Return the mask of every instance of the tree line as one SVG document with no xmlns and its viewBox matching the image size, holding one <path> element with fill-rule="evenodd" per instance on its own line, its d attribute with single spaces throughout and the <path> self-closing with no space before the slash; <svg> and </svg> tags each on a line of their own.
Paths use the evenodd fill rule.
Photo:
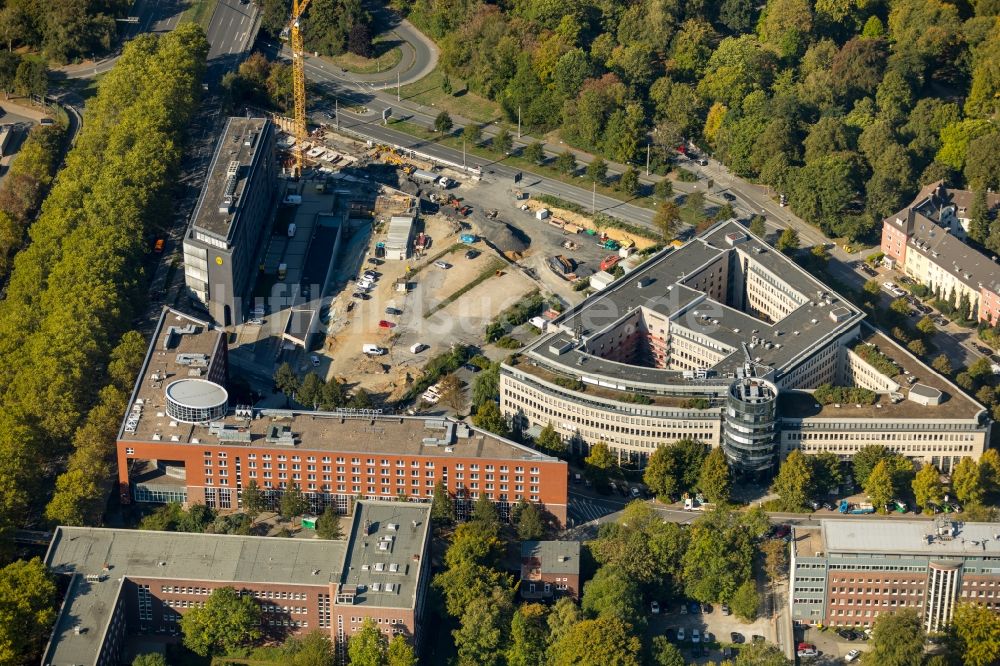
<svg viewBox="0 0 1000 666">
<path fill-rule="evenodd" d="M 0 8 L 0 40 L 9 52 L 21 47 L 41 53 L 46 59 L 58 64 L 64 64 L 71 61 L 104 53 L 110 50 L 117 34 L 116 19 L 125 17 L 132 3 L 127 0 L 61 0 L 57 2 L 37 2 L 33 0 L 5 0 Z"/>
<path fill-rule="evenodd" d="M 22 144 L 4 179 L 0 184 L 0 282 L 7 277 L 13 254 L 20 248 L 25 239 L 28 226 L 52 182 L 61 154 L 66 132 L 64 127 L 58 125 L 46 126 L 34 126 Z M 0 71 L 3 67 L 4 53 L 0 51 Z"/>
<path fill-rule="evenodd" d="M 161 37 L 143 35 L 129 43 L 115 67 L 102 79 L 95 97 L 88 104 L 84 126 L 29 233 L 30 244 L 15 256 L 6 296 L 0 304 L 0 430 L 0 502 L 3 530 L 19 524 L 47 498 L 46 484 L 68 454 L 92 446 L 101 451 L 99 440 L 110 432 L 111 414 L 93 415 L 103 426 L 88 431 L 87 413 L 91 408 L 108 410 L 120 417 L 119 401 L 98 399 L 98 388 L 118 381 L 117 390 L 133 381 L 123 375 L 111 375 L 110 360 L 129 366 L 139 352 L 111 355 L 138 309 L 145 306 L 142 264 L 148 233 L 167 224 L 171 208 L 170 193 L 182 152 L 183 135 L 197 103 L 208 47 L 203 31 L 191 23 Z M 122 341 L 138 347 L 134 338 Z"/>
<path fill-rule="evenodd" d="M 499 5 L 478 0 L 412 0 L 402 3 L 410 19 L 439 42 L 444 71 L 465 81 L 469 89 L 497 102 L 506 118 L 540 134 L 557 128 L 566 142 L 622 162 L 640 160 L 650 142 L 654 165 L 665 168 L 685 139 L 709 148 L 737 175 L 762 182 L 788 194 L 791 208 L 832 236 L 872 237 L 879 221 L 909 201 L 921 184 L 943 179 L 978 190 L 1000 186 L 1000 131 L 992 121 L 1000 105 L 998 5 L 987 1 L 961 3 L 897 0 L 875 3 L 840 1 L 813 3 L 802 0 L 725 0 L 693 3 L 575 0 L 563 3 L 532 0 Z"/>
<path fill-rule="evenodd" d="M 43 96 L 47 89 L 47 67 L 45 61 L 41 57 L 16 53 L 9 51 L 0 51 L 0 88 L 6 99 L 12 94 L 23 97 L 34 96 Z M 0 12 L 0 18 L 4 13 Z"/>
</svg>

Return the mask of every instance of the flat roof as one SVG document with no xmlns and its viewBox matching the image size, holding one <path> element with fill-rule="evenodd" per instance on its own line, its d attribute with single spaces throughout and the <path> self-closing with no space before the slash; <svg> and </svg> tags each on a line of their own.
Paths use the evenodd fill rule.
<svg viewBox="0 0 1000 666">
<path fill-rule="evenodd" d="M 822 555 L 825 551 L 823 544 L 822 534 L 819 527 L 805 527 L 796 525 L 792 525 L 792 542 L 796 557 L 814 557 Z"/>
<path fill-rule="evenodd" d="M 941 421 L 951 419 L 974 419 L 986 409 L 960 389 L 930 367 L 922 363 L 882 333 L 867 326 L 863 326 L 860 341 L 876 345 L 881 353 L 888 357 L 902 369 L 901 373 L 891 378 L 900 386 L 899 391 L 905 398 L 895 404 L 888 395 L 880 394 L 875 404 L 858 407 L 853 403 L 843 403 L 838 408 L 834 404 L 820 405 L 805 391 L 780 390 L 778 401 L 779 413 L 788 414 L 782 418 L 792 419 L 815 418 L 876 420 L 883 419 L 896 419 Z M 923 405 L 907 398 L 910 391 L 914 391 L 916 396 L 929 391 L 941 391 L 944 400 L 938 405 Z M 917 378 L 911 386 L 909 381 L 910 377 Z"/>
<path fill-rule="evenodd" d="M 225 403 L 228 398 L 228 393 L 224 388 L 217 384 L 204 379 L 182 378 L 167 385 L 166 392 L 170 399 L 182 405 L 193 408 L 204 408 L 213 407 Z"/>
<path fill-rule="evenodd" d="M 827 554 L 846 553 L 881 553 L 897 555 L 906 555 L 972 557 L 995 557 L 1000 555 L 1000 531 L 996 523 L 963 523 L 946 521 L 914 521 L 882 519 L 871 517 L 862 519 L 830 519 L 821 521 L 824 549 Z M 938 526 L 950 527 L 953 532 L 950 537 Z"/>
<path fill-rule="evenodd" d="M 367 501 L 359 504 L 361 509 L 355 512 L 351 536 L 346 549 L 346 556 L 340 581 L 343 586 L 355 586 L 358 592 L 354 599 L 354 605 L 394 608 L 414 608 L 430 527 L 431 504 Z"/>
<path fill-rule="evenodd" d="M 178 379 L 195 378 L 206 378 L 217 363 L 223 362 L 223 357 L 224 332 L 207 322 L 165 307 L 155 328 L 123 421 L 119 439 L 143 440 L 151 437 L 157 432 L 169 436 L 165 429 L 172 421 L 166 414 L 166 388 Z"/>
<path fill-rule="evenodd" d="M 593 295 L 554 322 L 556 330 L 529 345 L 524 352 L 539 360 L 581 369 L 576 374 L 601 374 L 627 381 L 672 382 L 683 376 L 677 371 L 613 362 L 599 357 L 588 350 L 588 340 L 616 327 L 638 309 L 663 315 L 682 331 L 685 327 L 718 343 L 723 359 L 710 369 L 721 374 L 736 373 L 747 360 L 741 346 L 746 343 L 754 360 L 779 372 L 792 368 L 814 348 L 850 330 L 865 317 L 863 312 L 797 265 L 792 260 L 749 233 L 743 225 L 733 220 L 719 223 L 675 250 L 668 247 L 605 289 Z M 781 320 L 770 322 L 728 306 L 685 284 L 716 261 L 725 260 L 734 252 L 743 263 L 793 292 L 799 305 Z"/>
<path fill-rule="evenodd" d="M 68 591 L 43 662 L 54 666 L 95 663 L 124 579 L 131 578 L 238 583 L 269 583 L 325 586 L 337 581 L 342 571 L 346 548 L 344 541 L 335 541 L 149 531 L 61 526 L 56 529 L 45 559 L 46 565 L 55 573 L 78 574 Z M 103 581 L 86 581 L 86 575 L 107 576 Z M 83 631 L 77 634 L 73 628 L 82 624 Z"/>
<path fill-rule="evenodd" d="M 239 222 L 242 203 L 247 198 L 245 190 L 251 180 L 253 171 L 260 162 L 258 158 L 261 148 L 270 146 L 270 142 L 260 140 L 271 122 L 268 118 L 229 117 L 219 140 L 192 219 L 192 227 L 225 240 L 231 239 Z M 233 200 L 232 213 L 221 212 L 219 207 L 229 195 Z M 231 164 L 236 169 L 231 181 Z"/>
<path fill-rule="evenodd" d="M 521 555 L 522 561 L 526 559 L 537 559 L 542 573 L 561 574 L 580 574 L 580 554 L 581 546 L 579 541 L 522 541 L 521 546 Z"/>
</svg>

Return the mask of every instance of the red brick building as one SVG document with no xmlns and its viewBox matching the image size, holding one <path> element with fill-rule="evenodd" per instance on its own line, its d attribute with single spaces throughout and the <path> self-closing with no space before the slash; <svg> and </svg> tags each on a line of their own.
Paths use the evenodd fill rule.
<svg viewBox="0 0 1000 666">
<path fill-rule="evenodd" d="M 165 309 L 142 369 L 117 441 L 118 472 L 122 501 L 202 503 L 221 510 L 238 509 L 242 490 L 252 480 L 274 503 L 289 484 L 298 484 L 317 512 L 329 504 L 348 514 L 353 498 L 431 500 L 436 482 L 442 481 L 454 497 L 459 516 L 470 510 L 473 501 L 484 494 L 495 502 L 502 516 L 521 499 L 542 505 L 563 525 L 567 517 L 567 463 L 460 422 L 436 418 L 379 415 L 372 411 L 317 412 L 230 407 L 224 381 L 227 374 L 225 335 L 205 322 Z"/>
<path fill-rule="evenodd" d="M 523 541 L 521 545 L 521 575 L 520 592 L 523 599 L 552 599 L 561 596 L 568 596 L 579 600 L 580 592 L 580 543 L 576 541 Z"/>
<path fill-rule="evenodd" d="M 203 604 L 214 589 L 229 586 L 258 600 L 262 611 L 262 629 L 271 639 L 318 630 L 329 633 L 342 657 L 348 637 L 359 629 L 365 618 L 372 618 L 387 636 L 402 634 L 419 647 L 429 569 L 430 506 L 426 504 L 359 501 L 347 541 L 334 541 L 70 527 L 57 527 L 45 559 L 52 572 L 70 577 L 68 589 L 42 663 L 56 666 L 71 664 L 118 665 L 127 634 L 178 634 L 181 615 Z"/>
</svg>

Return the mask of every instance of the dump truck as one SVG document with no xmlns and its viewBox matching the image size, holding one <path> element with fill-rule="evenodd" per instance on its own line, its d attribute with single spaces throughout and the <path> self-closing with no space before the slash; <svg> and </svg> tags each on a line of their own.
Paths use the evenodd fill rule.
<svg viewBox="0 0 1000 666">
<path fill-rule="evenodd" d="M 604 271 L 608 271 L 612 269 L 622 258 L 617 255 L 609 255 L 603 259 L 600 264 L 600 270 Z"/>
</svg>

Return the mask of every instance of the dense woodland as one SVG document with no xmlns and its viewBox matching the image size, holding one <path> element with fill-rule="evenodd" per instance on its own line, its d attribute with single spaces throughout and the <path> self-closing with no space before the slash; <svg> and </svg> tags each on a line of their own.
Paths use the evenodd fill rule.
<svg viewBox="0 0 1000 666">
<path fill-rule="evenodd" d="M 307 50 L 330 56 L 339 55 L 346 51 L 367 57 L 372 55 L 372 41 L 373 33 L 372 18 L 360 0 L 312 0 L 307 9 L 303 23 L 303 40 Z M 283 28 L 288 25 L 292 4 L 290 0 L 259 0 L 262 12 L 261 28 L 273 36 L 279 36 Z"/>
<path fill-rule="evenodd" d="M 57 65 L 103 53 L 111 48 L 117 33 L 115 18 L 125 17 L 132 4 L 131 0 L 55 0 L 43 2 L 36 0 L 1 0 L 0 5 L 0 44 L 9 51 L 22 47 L 39 53 Z"/>
<path fill-rule="evenodd" d="M 690 139 L 724 161 L 735 174 L 768 184 L 788 195 L 793 211 L 833 236 L 872 237 L 876 221 L 903 207 L 923 183 L 945 178 L 953 185 L 982 189 L 1000 186 L 1000 130 L 994 122 L 1000 105 L 1000 2 L 989 0 L 946 2 L 939 0 L 769 0 L 763 6 L 752 0 L 645 0 L 633 3 L 610 0 L 516 0 L 494 4 L 475 0 L 400 0 L 401 9 L 440 44 L 445 71 L 465 81 L 470 89 L 498 102 L 509 121 L 518 118 L 536 134 L 556 129 L 566 142 L 622 162 L 644 159 L 647 140 L 653 144 L 654 160 L 664 166 L 683 139 Z M 1000 231 L 990 244 L 1000 251 Z"/>
<path fill-rule="evenodd" d="M 142 265 L 149 232 L 165 222 L 171 209 L 170 192 L 182 151 L 183 132 L 197 103 L 208 46 L 201 28 L 189 23 L 162 37 L 143 36 L 131 41 L 114 69 L 101 80 L 98 93 L 88 104 L 82 130 L 29 233 L 31 243 L 15 257 L 6 295 L 0 306 L 0 529 L 37 521 L 48 497 L 45 488 L 69 461 L 69 471 L 59 480 L 58 504 L 49 514 L 56 521 L 81 522 L 106 495 L 107 488 L 97 487 L 109 477 L 114 435 L 145 344 L 138 334 L 125 335 L 145 287 Z"/>
</svg>

